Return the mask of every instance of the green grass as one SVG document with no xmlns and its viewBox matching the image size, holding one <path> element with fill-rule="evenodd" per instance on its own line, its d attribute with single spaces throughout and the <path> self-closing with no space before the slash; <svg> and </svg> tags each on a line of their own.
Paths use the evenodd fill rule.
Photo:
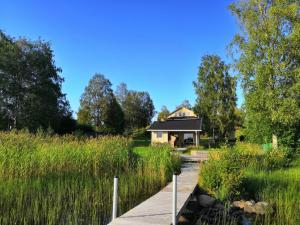
<svg viewBox="0 0 300 225">
<path fill-rule="evenodd" d="M 274 215 L 267 215 L 263 220 L 254 224 L 273 225 L 296 225 L 300 224 L 300 159 L 296 160 L 291 168 L 283 169 L 278 170 L 269 172 L 263 171 L 257 171 L 252 169 L 246 170 L 246 179 L 244 187 L 247 194 L 252 198 L 254 198 L 260 201 L 265 201 L 269 203 L 274 206 L 275 210 Z"/>
<path fill-rule="evenodd" d="M 36 136 L 25 133 L 0 133 L 0 224 L 22 224 L 26 225 L 39 224 L 105 224 L 110 220 L 112 196 L 113 176 L 118 175 L 120 179 L 119 215 L 123 213 L 160 190 L 171 178 L 172 170 L 181 166 L 178 157 L 170 155 L 170 148 L 165 146 L 153 147 L 133 148 L 132 140 L 121 137 L 103 137 L 91 139 L 78 139 L 73 136 L 57 137 L 59 136 L 50 137 L 41 135 Z"/>
<path fill-rule="evenodd" d="M 199 185 L 218 198 L 224 199 L 229 204 L 228 200 L 239 200 L 242 198 L 247 200 L 266 201 L 274 207 L 274 213 L 263 216 L 256 217 L 252 224 L 255 225 L 300 225 L 300 159 L 299 157 L 291 163 L 289 158 L 285 151 L 279 149 L 263 153 L 261 146 L 249 143 L 238 143 L 232 148 L 223 148 L 218 151 L 211 152 L 209 162 L 202 164 L 199 179 Z M 228 222 L 228 218 L 220 218 L 221 224 Z"/>
</svg>

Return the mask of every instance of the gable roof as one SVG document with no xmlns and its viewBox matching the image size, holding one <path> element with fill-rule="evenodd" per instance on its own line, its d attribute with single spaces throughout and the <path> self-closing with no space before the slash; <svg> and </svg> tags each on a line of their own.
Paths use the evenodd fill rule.
<svg viewBox="0 0 300 225">
<path fill-rule="evenodd" d="M 148 131 L 202 131 L 202 119 L 183 119 L 181 120 L 168 120 L 160 122 L 158 121 L 154 122 L 149 128 Z"/>
<path fill-rule="evenodd" d="M 192 112 L 194 111 L 183 106 L 182 106 L 180 107 L 179 107 L 173 111 L 169 113 L 169 115 L 173 114 L 178 111 L 182 109 L 185 109 Z"/>
</svg>

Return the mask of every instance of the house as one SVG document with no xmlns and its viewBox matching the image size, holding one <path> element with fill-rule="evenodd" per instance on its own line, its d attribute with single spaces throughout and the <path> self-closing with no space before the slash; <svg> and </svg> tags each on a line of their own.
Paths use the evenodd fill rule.
<svg viewBox="0 0 300 225">
<path fill-rule="evenodd" d="M 196 116 L 196 115 L 193 111 L 189 109 L 184 107 L 180 107 L 171 113 L 170 114 L 165 121 L 156 121 L 149 127 L 148 131 L 151 132 L 151 144 L 160 143 L 168 143 L 175 147 L 175 146 L 180 147 L 185 145 L 190 144 L 198 146 L 200 137 L 200 133 L 202 132 L 202 119 Z"/>
</svg>

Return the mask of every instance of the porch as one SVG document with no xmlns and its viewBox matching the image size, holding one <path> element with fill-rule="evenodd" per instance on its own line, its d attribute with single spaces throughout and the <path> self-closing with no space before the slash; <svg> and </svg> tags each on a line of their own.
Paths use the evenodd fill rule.
<svg viewBox="0 0 300 225">
<path fill-rule="evenodd" d="M 198 146 L 199 144 L 200 136 L 200 132 L 196 131 L 169 131 L 168 134 L 168 143 L 173 147 L 186 147 L 191 145 Z"/>
</svg>

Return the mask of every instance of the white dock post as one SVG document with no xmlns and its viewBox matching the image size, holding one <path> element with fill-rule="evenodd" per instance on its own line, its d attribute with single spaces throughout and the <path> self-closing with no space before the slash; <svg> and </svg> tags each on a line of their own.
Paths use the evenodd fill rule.
<svg viewBox="0 0 300 225">
<path fill-rule="evenodd" d="M 172 218 L 172 225 L 177 225 L 177 219 L 176 221 L 177 211 L 177 175 L 175 172 L 173 175 L 173 203 Z"/>
<path fill-rule="evenodd" d="M 118 192 L 118 178 L 116 175 L 114 178 L 114 183 L 113 198 L 113 205 L 112 216 L 112 220 L 114 220 L 117 216 L 117 208 Z"/>
</svg>

